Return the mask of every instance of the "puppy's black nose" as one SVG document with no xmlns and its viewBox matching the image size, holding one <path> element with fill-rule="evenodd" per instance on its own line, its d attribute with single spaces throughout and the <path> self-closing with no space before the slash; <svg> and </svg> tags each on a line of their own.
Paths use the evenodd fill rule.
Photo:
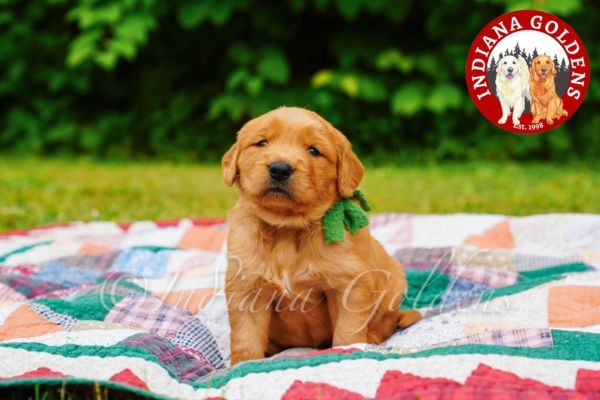
<svg viewBox="0 0 600 400">
<path fill-rule="evenodd" d="M 513 68 L 508 68 L 508 72 L 511 73 L 513 72 Z"/>
<path fill-rule="evenodd" d="M 275 181 L 279 182 L 283 182 L 287 180 L 291 176 L 292 172 L 292 168 L 289 164 L 281 162 L 274 162 L 269 164 L 268 168 L 270 176 Z"/>
<path fill-rule="evenodd" d="M 542 71 L 546 71 L 546 67 L 542 67 L 541 69 Z"/>
</svg>

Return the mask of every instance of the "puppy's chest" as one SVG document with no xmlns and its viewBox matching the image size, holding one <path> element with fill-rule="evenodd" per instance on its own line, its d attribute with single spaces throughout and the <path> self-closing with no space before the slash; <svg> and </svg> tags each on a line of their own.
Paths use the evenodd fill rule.
<svg viewBox="0 0 600 400">
<path fill-rule="evenodd" d="M 326 270 L 326 261 L 319 257 L 319 251 L 318 247 L 310 249 L 312 245 L 294 240 L 280 240 L 269 244 L 261 249 L 262 257 L 262 265 L 260 277 L 265 283 L 284 296 L 297 294 L 300 292 L 305 292 L 310 289 L 319 290 L 323 288 L 324 284 L 323 272 Z"/>
</svg>

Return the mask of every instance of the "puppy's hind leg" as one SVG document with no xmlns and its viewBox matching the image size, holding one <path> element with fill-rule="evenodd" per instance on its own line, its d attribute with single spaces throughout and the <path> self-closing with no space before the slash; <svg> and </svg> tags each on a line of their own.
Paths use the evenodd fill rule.
<svg viewBox="0 0 600 400">
<path fill-rule="evenodd" d="M 561 98 L 558 98 L 558 109 L 556 115 L 556 119 L 560 119 L 563 116 L 568 116 L 568 112 L 563 108 L 563 102 Z"/>
</svg>

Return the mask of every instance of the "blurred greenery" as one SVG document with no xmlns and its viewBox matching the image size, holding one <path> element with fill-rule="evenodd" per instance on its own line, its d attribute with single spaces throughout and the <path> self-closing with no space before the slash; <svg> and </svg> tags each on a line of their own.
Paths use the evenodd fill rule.
<svg viewBox="0 0 600 400">
<path fill-rule="evenodd" d="M 5 203 L 0 203 L 0 231 L 51 223 L 78 220 L 106 220 L 127 221 L 145 219 L 165 219 L 195 217 L 224 217 L 237 198 L 236 190 L 223 185 L 219 166 L 146 162 L 100 162 L 81 159 L 71 160 L 55 160 L 0 158 L 0 185 Z M 442 213 L 493 213 L 523 215 L 538 213 L 571 212 L 600 213 L 600 164 L 594 163 L 563 164 L 498 162 L 479 161 L 477 162 L 447 163 L 440 165 L 367 167 L 365 179 L 361 186 L 375 212 Z"/>
<path fill-rule="evenodd" d="M 280 105 L 300 105 L 319 111 L 347 134 L 364 157 L 395 160 L 536 159 L 542 160 L 593 159 L 600 155 L 600 83 L 594 79 L 582 109 L 568 123 L 548 134 L 524 137 L 500 131 L 479 115 L 468 97 L 463 78 L 467 49 L 481 27 L 500 14 L 514 9 L 535 8 L 556 13 L 570 23 L 585 41 L 594 70 L 600 65 L 600 6 L 597 0 L 442 0 L 438 1 L 346 0 L 184 0 L 169 2 L 153 0 L 0 0 L 0 151 L 29 155 L 82 154 L 107 158 L 149 158 L 216 161 L 233 140 L 233 134 L 246 119 Z"/>
</svg>

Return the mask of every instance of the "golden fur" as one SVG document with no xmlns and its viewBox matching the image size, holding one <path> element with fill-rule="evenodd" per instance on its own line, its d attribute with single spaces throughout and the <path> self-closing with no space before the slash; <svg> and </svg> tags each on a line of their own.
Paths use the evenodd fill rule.
<svg viewBox="0 0 600 400">
<path fill-rule="evenodd" d="M 549 125 L 553 125 L 553 120 L 569 115 L 567 111 L 563 109 L 563 103 L 561 98 L 557 95 L 555 87 L 556 68 L 552 59 L 546 55 L 540 55 L 533 59 L 530 68 L 530 83 L 531 105 L 531 112 L 533 116 L 532 123 L 537 123 L 542 119 L 546 120 Z"/>
<path fill-rule="evenodd" d="M 304 109 L 282 107 L 250 121 L 242 127 L 232 148 L 223 156 L 222 164 L 225 183 L 238 186 L 240 198 L 229 214 L 228 263 L 226 291 L 231 332 L 232 364 L 251 359 L 259 359 L 290 347 L 304 346 L 321 348 L 363 342 L 379 343 L 390 335 L 400 326 L 408 326 L 419 319 L 418 312 L 398 310 L 407 284 L 403 269 L 369 233 L 368 227 L 352 235 L 346 232 L 346 241 L 334 244 L 324 244 L 321 217 L 341 197 L 351 197 L 363 177 L 364 170 L 345 136 L 316 113 Z M 286 162 L 292 166 L 293 173 L 283 192 L 273 190 L 267 166 L 274 162 Z M 312 155 L 307 149 L 313 145 L 321 155 Z"/>
</svg>

